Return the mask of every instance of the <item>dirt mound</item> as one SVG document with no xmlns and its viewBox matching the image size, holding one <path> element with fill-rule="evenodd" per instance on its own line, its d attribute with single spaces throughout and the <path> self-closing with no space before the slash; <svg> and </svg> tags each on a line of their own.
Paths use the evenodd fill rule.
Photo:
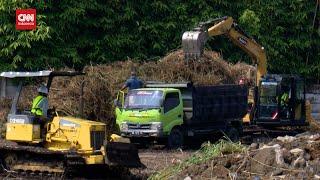
<svg viewBox="0 0 320 180">
<path fill-rule="evenodd" d="M 183 178 L 194 179 L 215 179 L 219 178 L 242 179 L 288 179 L 292 178 L 297 179 L 318 179 L 320 176 L 320 134 L 312 134 L 308 132 L 294 136 L 286 136 L 277 138 L 267 144 L 259 144 L 251 145 L 250 148 L 245 151 L 234 153 L 221 153 L 219 156 L 210 158 L 204 162 L 184 165 L 190 160 L 187 160 L 176 166 L 185 166 L 179 171 L 177 171 L 173 174 L 169 174 L 172 179 L 179 179 Z M 168 171 L 164 170 L 151 178 L 156 179 L 163 175 L 167 175 Z M 168 167 L 167 169 L 173 169 L 176 167 Z"/>
<path fill-rule="evenodd" d="M 50 107 L 56 107 L 60 112 L 68 115 L 79 116 L 80 105 L 81 99 L 83 103 L 83 118 L 107 122 L 111 128 L 114 122 L 111 120 L 114 115 L 112 105 L 118 91 L 129 76 L 132 69 L 136 70 L 139 77 L 144 81 L 180 82 L 192 81 L 196 84 L 209 85 L 217 84 L 236 83 L 242 77 L 248 77 L 249 83 L 254 81 L 254 77 L 255 67 L 242 63 L 238 63 L 235 65 L 230 64 L 220 58 L 219 54 L 211 51 L 206 51 L 203 57 L 198 61 L 193 61 L 185 62 L 182 50 L 178 50 L 169 54 L 158 61 L 136 62 L 130 60 L 112 63 L 105 65 L 88 66 L 84 68 L 85 76 L 81 76 L 70 78 L 61 77 L 54 79 L 53 83 L 51 87 L 49 99 Z M 23 109 L 30 109 L 32 100 L 36 95 L 36 85 L 25 87 L 22 94 L 20 108 Z M 81 96 L 80 90 L 83 85 L 83 96 Z M 4 110 L 4 114 L 7 114 L 7 110 Z M 4 119 L 3 115 L 1 118 Z"/>
</svg>

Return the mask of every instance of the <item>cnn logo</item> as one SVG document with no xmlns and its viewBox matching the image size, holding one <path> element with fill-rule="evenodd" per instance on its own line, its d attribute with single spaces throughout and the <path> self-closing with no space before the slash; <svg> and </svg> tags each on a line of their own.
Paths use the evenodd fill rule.
<svg viewBox="0 0 320 180">
<path fill-rule="evenodd" d="M 34 14 L 19 14 L 18 17 L 18 21 L 23 22 L 31 22 L 29 21 L 33 22 L 34 20 Z"/>
<path fill-rule="evenodd" d="M 32 30 L 36 28 L 36 9 L 17 9 L 16 12 L 16 29 L 19 30 Z"/>
</svg>

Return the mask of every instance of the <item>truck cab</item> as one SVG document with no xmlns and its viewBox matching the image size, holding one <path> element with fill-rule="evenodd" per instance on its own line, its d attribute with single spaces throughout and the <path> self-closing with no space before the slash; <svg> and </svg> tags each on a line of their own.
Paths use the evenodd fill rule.
<svg viewBox="0 0 320 180">
<path fill-rule="evenodd" d="M 119 127 L 120 133 L 122 136 L 129 137 L 154 137 L 159 138 L 163 137 L 168 136 L 172 128 L 183 123 L 183 107 L 181 95 L 180 91 L 178 89 L 170 88 L 143 88 L 129 91 L 124 99 L 123 106 L 117 106 L 116 115 L 116 122 Z"/>
</svg>

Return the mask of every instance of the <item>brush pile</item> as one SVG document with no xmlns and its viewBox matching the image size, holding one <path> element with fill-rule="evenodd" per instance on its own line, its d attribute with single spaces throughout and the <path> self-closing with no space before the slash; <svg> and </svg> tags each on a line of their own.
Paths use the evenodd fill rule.
<svg viewBox="0 0 320 180">
<path fill-rule="evenodd" d="M 219 54 L 211 51 L 206 51 L 201 59 L 197 61 L 193 61 L 185 62 L 182 50 L 178 50 L 169 54 L 158 61 L 136 62 L 129 60 L 116 62 L 106 65 L 86 66 L 84 70 L 86 76 L 79 76 L 71 78 L 61 77 L 55 78 L 51 87 L 49 99 L 50 107 L 54 107 L 61 113 L 74 116 L 79 116 L 80 105 L 83 101 L 83 117 L 89 119 L 103 121 L 112 126 L 114 122 L 112 120 L 114 115 L 113 102 L 119 90 L 129 76 L 131 70 L 135 70 L 140 79 L 144 81 L 179 82 L 191 81 L 195 84 L 207 85 L 224 84 L 232 84 L 237 83 L 239 79 L 245 77 L 251 85 L 255 78 L 255 67 L 243 63 L 239 63 L 232 65 L 220 58 Z M 22 94 L 20 107 L 27 109 L 31 107 L 32 98 L 36 96 L 37 92 L 37 85 L 33 85 L 25 88 Z M 83 96 L 81 96 L 81 88 L 83 85 Z M 8 114 L 7 111 L 3 113 Z M 6 118 L 2 116 L 1 119 Z"/>
</svg>

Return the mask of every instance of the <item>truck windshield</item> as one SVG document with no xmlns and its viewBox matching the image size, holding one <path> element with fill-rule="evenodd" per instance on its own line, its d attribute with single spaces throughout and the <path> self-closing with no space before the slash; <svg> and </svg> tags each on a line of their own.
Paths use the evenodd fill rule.
<svg viewBox="0 0 320 180">
<path fill-rule="evenodd" d="M 277 92 L 276 94 L 277 87 L 277 83 L 275 82 L 262 82 L 260 92 L 260 100 L 261 104 L 266 104 L 270 105 L 273 104 L 277 104 Z"/>
<path fill-rule="evenodd" d="M 159 108 L 163 99 L 163 93 L 162 91 L 154 90 L 131 90 L 133 91 L 129 91 L 125 99 L 124 109 L 142 109 Z"/>
</svg>

